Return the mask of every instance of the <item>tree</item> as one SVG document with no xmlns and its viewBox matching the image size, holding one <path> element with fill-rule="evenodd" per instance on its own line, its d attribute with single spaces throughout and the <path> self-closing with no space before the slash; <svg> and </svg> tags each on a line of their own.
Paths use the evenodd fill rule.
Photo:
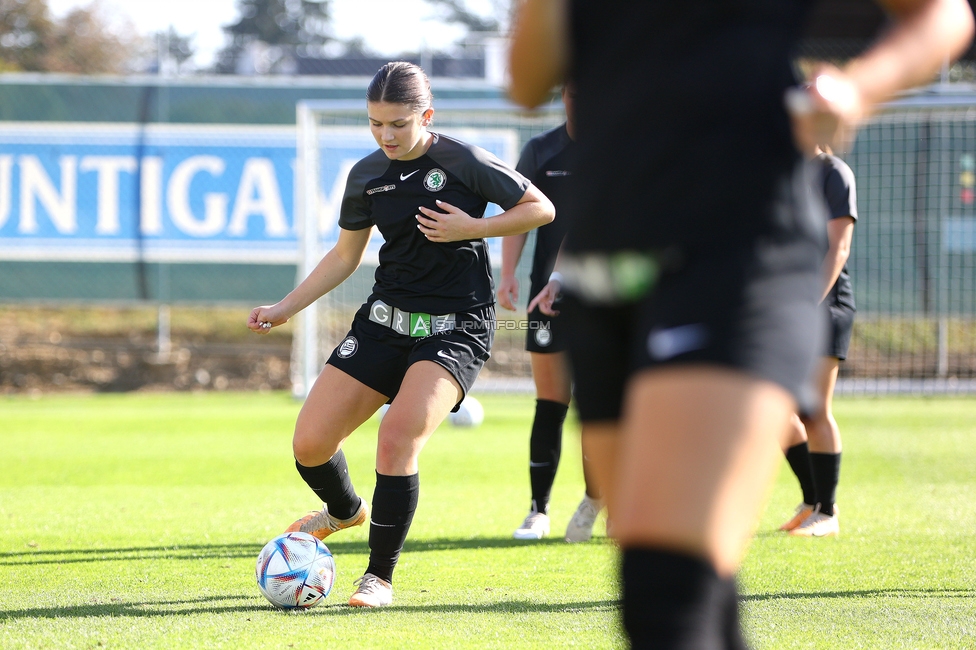
<svg viewBox="0 0 976 650">
<path fill-rule="evenodd" d="M 281 72 L 290 60 L 296 57 L 320 54 L 327 43 L 331 41 L 329 0 L 238 0 L 239 20 L 223 28 L 231 40 L 218 57 L 217 72 L 231 73 L 240 71 L 242 57 L 247 53 L 252 57 L 260 56 L 264 58 L 264 62 L 254 62 L 253 68 L 258 72 Z"/>
<path fill-rule="evenodd" d="M 114 31 L 97 0 L 86 7 L 74 9 L 59 21 L 51 20 L 46 0 L 0 0 L 0 68 L 10 70 L 90 74 L 105 73 L 123 73 L 136 54 L 141 44 L 141 39 L 125 35 L 135 33 L 130 27 Z"/>
<path fill-rule="evenodd" d="M 179 74 L 184 63 L 192 58 L 195 52 L 192 35 L 184 35 L 177 32 L 172 25 L 165 31 L 158 32 L 153 36 L 156 47 L 155 57 L 157 71 L 165 70 L 174 71 Z"/>
<path fill-rule="evenodd" d="M 512 10 L 515 3 L 511 0 L 491 0 L 492 9 L 491 14 L 486 16 L 475 12 L 468 8 L 467 0 L 427 0 L 428 4 L 445 9 L 446 13 L 443 17 L 444 22 L 460 24 L 468 28 L 469 32 L 487 32 L 498 33 L 502 32 L 510 21 Z"/>
<path fill-rule="evenodd" d="M 19 70 L 30 71 L 42 71 L 45 52 L 45 42 L 52 28 L 52 23 L 50 18 L 46 0 L 0 0 L 0 70 L 15 71 Z"/>
</svg>

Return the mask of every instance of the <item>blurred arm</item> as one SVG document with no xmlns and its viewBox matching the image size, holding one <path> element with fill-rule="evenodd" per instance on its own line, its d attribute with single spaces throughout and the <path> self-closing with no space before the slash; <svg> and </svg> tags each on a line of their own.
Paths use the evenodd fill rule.
<svg viewBox="0 0 976 650">
<path fill-rule="evenodd" d="M 568 65 L 569 47 L 568 0 L 524 0 L 516 15 L 509 60 L 511 79 L 509 93 L 514 102 L 533 109 L 545 100 L 552 88 L 563 82 Z"/>
</svg>

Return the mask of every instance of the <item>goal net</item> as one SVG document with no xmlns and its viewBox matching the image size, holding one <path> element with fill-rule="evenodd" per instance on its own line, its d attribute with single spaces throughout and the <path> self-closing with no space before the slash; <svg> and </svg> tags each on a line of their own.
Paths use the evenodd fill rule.
<svg viewBox="0 0 976 650">
<path fill-rule="evenodd" d="M 362 100 L 299 101 L 297 108 L 296 220 L 300 250 L 299 281 L 307 276 L 338 238 L 337 218 L 347 176 L 354 163 L 376 150 Z M 363 263 L 348 280 L 298 315 L 293 341 L 291 382 L 295 396 L 304 397 L 331 352 L 347 332 L 356 311 L 371 293 L 381 239 L 375 229 Z M 482 147 L 514 167 L 523 146 L 531 138 L 565 121 L 560 103 L 530 113 L 502 100 L 436 101 L 433 130 Z M 530 235 L 517 270 L 520 288 L 520 311 L 512 312 L 500 311 L 492 356 L 478 380 L 479 390 L 526 390 L 532 385 L 528 359 L 524 349 L 524 320 L 529 288 L 528 275 L 535 237 Z M 497 280 L 501 261 L 501 240 L 489 239 L 490 256 Z M 489 205 L 486 216 L 500 213 L 499 206 Z"/>
</svg>

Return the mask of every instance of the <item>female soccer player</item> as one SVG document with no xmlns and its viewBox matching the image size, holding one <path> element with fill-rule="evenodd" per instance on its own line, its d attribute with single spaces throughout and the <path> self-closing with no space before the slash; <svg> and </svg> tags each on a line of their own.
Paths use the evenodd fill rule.
<svg viewBox="0 0 976 650">
<path fill-rule="evenodd" d="M 519 7 L 511 55 L 512 97 L 534 107 L 567 75 L 575 81 L 579 161 L 562 272 L 567 304 L 560 310 L 571 326 L 570 355 L 585 446 L 613 518 L 614 536 L 622 547 L 623 622 L 634 648 L 742 648 L 734 576 L 780 453 L 779 445 L 817 357 L 821 263 L 825 252 L 824 215 L 812 209 L 812 188 L 801 153 L 819 142 L 835 143 L 839 130 L 855 127 L 871 108 L 900 89 L 929 80 L 945 59 L 959 54 L 972 37 L 973 17 L 965 0 L 884 0 L 895 22 L 872 48 L 840 69 L 824 66 L 811 89 L 791 94 L 792 120 L 783 103 L 787 90 L 796 85 L 790 62 L 810 1 L 590 2 L 586 0 L 526 0 Z"/>
<path fill-rule="evenodd" d="M 571 398 L 571 380 L 566 351 L 566 336 L 557 317 L 529 309 L 526 349 L 530 354 L 532 373 L 537 396 L 535 413 L 531 431 L 529 465 L 531 504 L 528 515 L 512 537 L 518 539 L 540 539 L 550 533 L 549 501 L 561 454 L 563 425 Z M 532 138 L 526 145 L 516 167 L 553 202 L 558 213 L 565 209 L 573 179 L 572 170 L 575 148 L 571 85 L 564 85 L 561 93 L 567 119 L 563 125 Z M 537 295 L 549 280 L 566 230 L 564 218 L 556 220 L 538 229 L 532 261 L 530 297 Z M 518 282 L 514 274 L 528 235 L 504 237 L 502 248 L 502 275 L 497 292 L 498 302 L 505 309 L 514 310 L 518 295 Z M 567 527 L 565 541 L 582 542 L 590 539 L 595 521 L 602 508 L 602 501 L 591 481 L 586 481 L 587 471 L 584 458 L 585 494 Z"/>
<path fill-rule="evenodd" d="M 840 432 L 832 412 L 832 399 L 840 362 L 846 358 L 851 338 L 855 311 L 853 288 L 846 264 L 849 255 L 854 226 L 857 216 L 855 179 L 851 168 L 825 146 L 815 151 L 815 161 L 823 175 L 817 186 L 822 189 L 828 211 L 827 233 L 829 249 L 822 265 L 822 307 L 828 311 L 827 347 L 818 365 L 814 387 L 817 401 L 812 411 L 792 417 L 786 459 L 801 485 L 803 497 L 792 518 L 780 528 L 796 536 L 819 537 L 839 535 L 839 521 L 835 503 L 836 490 L 839 480 L 841 453 Z"/>
<path fill-rule="evenodd" d="M 555 214 L 551 202 L 525 178 L 486 151 L 429 130 L 434 111 L 428 78 L 419 67 L 402 61 L 383 65 L 369 84 L 366 95 L 369 124 L 380 149 L 358 162 L 350 172 L 340 209 L 338 242 L 306 279 L 277 304 L 253 309 L 247 327 L 261 334 L 281 324 L 346 279 L 360 264 L 374 225 L 384 238 L 372 294 L 358 311 L 347 336 L 334 351 L 310 391 L 298 417 L 292 445 L 298 472 L 325 505 L 295 522 L 288 530 L 302 530 L 321 539 L 340 529 L 363 524 L 369 515 L 366 503 L 354 490 L 341 447 L 345 439 L 384 403 L 392 403 L 379 427 L 369 540 L 370 562 L 349 602 L 350 606 L 377 607 L 392 603 L 392 575 L 419 500 L 418 457 L 426 441 L 445 416 L 461 402 L 488 357 L 494 335 L 493 287 L 485 237 L 520 234 L 550 222 Z M 488 201 L 500 205 L 506 211 L 490 219 L 482 218 Z"/>
</svg>

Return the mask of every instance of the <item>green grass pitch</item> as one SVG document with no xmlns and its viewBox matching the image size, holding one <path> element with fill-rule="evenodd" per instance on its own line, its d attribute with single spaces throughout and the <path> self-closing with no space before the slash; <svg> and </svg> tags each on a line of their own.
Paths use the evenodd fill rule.
<svg viewBox="0 0 976 650">
<path fill-rule="evenodd" d="M 345 530 L 327 540 L 339 566 L 336 587 L 322 605 L 291 615 L 270 608 L 253 582 L 254 559 L 263 544 L 316 503 L 293 469 L 289 440 L 299 405 L 285 394 L 207 394 L 0 397 L 0 648 L 482 648 L 624 648 L 616 611 L 616 551 L 603 535 L 602 520 L 594 541 L 574 546 L 562 542 L 560 535 L 582 494 L 578 436 L 569 424 L 551 508 L 554 537 L 542 542 L 517 542 L 510 535 L 528 509 L 528 435 L 533 403 L 528 396 L 481 396 L 487 421 L 475 430 L 444 425 L 431 439 L 421 459 L 421 502 L 395 578 L 395 606 L 377 611 L 354 610 L 344 605 L 367 561 L 366 529 Z M 836 408 L 846 443 L 840 491 L 841 538 L 821 540 L 792 539 L 774 531 L 800 498 L 797 486 L 784 464 L 741 572 L 745 629 L 755 648 L 976 648 L 976 402 L 970 399 L 841 399 Z M 372 495 L 375 418 L 350 438 L 345 448 L 358 492 Z"/>
</svg>

